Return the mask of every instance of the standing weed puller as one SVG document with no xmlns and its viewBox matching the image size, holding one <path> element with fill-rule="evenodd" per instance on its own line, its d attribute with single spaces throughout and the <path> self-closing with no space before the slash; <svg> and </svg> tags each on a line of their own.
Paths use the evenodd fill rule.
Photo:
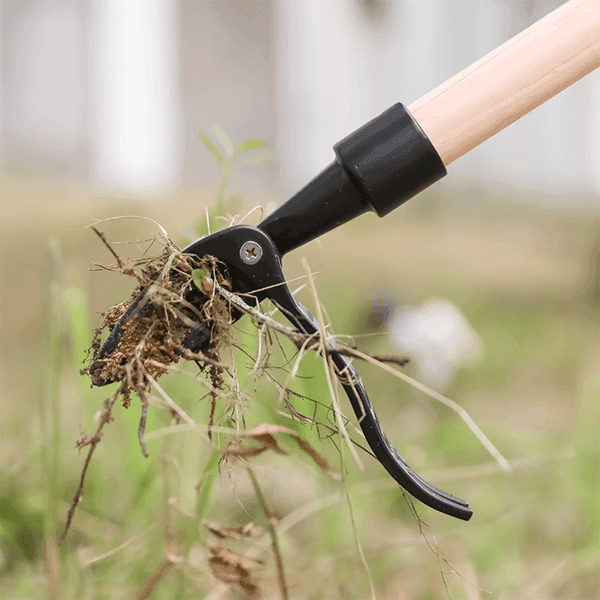
<svg viewBox="0 0 600 600">
<path fill-rule="evenodd" d="M 292 295 L 286 283 L 281 264 L 283 255 L 369 210 L 382 217 L 445 175 L 447 165 L 596 68 L 600 65 L 600 0 L 572 0 L 408 107 L 396 104 L 334 146 L 336 159 L 304 188 L 255 227 L 244 225 L 233 226 L 200 239 L 183 250 L 184 255 L 215 258 L 235 293 L 243 295 L 256 305 L 266 299 L 270 299 L 299 332 L 309 336 L 319 336 L 319 325 L 313 317 Z M 359 376 L 348 357 L 337 351 L 335 343 L 329 335 L 327 342 L 338 377 L 349 399 L 370 448 L 391 476 L 407 491 L 429 507 L 462 520 L 468 520 L 473 515 L 468 503 L 434 487 L 416 474 L 393 447 L 385 435 Z M 119 346 L 128 325 L 142 314 L 152 315 L 152 301 L 146 289 L 141 292 L 115 326 L 95 356 L 88 371 L 93 375 Z M 202 352 L 210 342 L 212 324 L 197 318 L 208 296 L 199 289 L 190 289 L 185 302 L 197 310 L 186 311 L 189 323 L 184 345 L 193 352 Z M 239 319 L 243 313 L 233 308 L 233 319 Z"/>
</svg>

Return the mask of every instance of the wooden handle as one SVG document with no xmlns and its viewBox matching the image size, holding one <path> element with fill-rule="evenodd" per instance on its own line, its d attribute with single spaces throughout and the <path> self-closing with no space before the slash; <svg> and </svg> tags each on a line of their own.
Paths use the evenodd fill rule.
<svg viewBox="0 0 600 600">
<path fill-rule="evenodd" d="M 600 66 L 600 0 L 571 0 L 410 105 L 409 109 L 430 139 L 446 166 L 595 69 Z"/>
</svg>

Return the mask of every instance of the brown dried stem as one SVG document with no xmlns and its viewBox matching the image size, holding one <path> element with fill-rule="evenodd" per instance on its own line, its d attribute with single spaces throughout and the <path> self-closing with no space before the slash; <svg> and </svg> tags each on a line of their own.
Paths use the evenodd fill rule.
<svg viewBox="0 0 600 600">
<path fill-rule="evenodd" d="M 101 441 L 103 426 L 112 420 L 111 412 L 114 405 L 121 394 L 123 388 L 123 384 L 114 395 L 105 400 L 104 410 L 100 417 L 100 424 L 92 437 L 84 436 L 77 444 L 77 448 L 81 448 L 88 445 L 90 446 L 82 471 L 79 484 L 71 505 L 69 509 L 67 519 L 64 530 L 60 537 L 59 544 L 63 542 L 69 530 L 76 509 L 83 496 L 83 490 L 85 478 L 92 456 L 98 443 Z"/>
<path fill-rule="evenodd" d="M 288 600 L 289 596 L 284 567 L 282 558 L 279 546 L 277 532 L 274 523 L 274 519 L 273 515 L 269 509 L 255 474 L 249 465 L 247 471 L 251 480 L 258 501 L 263 511 L 265 517 L 266 525 L 271 540 L 271 544 L 276 564 L 277 574 L 279 587 L 282 600 Z"/>
</svg>

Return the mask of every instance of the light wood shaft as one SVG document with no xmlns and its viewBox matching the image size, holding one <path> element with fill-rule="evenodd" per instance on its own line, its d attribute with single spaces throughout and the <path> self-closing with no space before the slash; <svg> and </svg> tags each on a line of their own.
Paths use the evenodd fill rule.
<svg viewBox="0 0 600 600">
<path fill-rule="evenodd" d="M 446 166 L 595 69 L 600 66 L 600 0 L 571 0 L 410 105 L 409 109 L 430 139 Z"/>
</svg>

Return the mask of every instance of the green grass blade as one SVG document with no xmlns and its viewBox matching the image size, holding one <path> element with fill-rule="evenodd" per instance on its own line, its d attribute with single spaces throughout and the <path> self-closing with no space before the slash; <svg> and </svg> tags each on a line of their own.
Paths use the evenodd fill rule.
<svg viewBox="0 0 600 600">
<path fill-rule="evenodd" d="M 225 160 L 217 148 L 204 132 L 198 131 L 198 135 L 201 140 L 204 144 L 206 148 L 210 151 L 220 164 L 223 164 Z"/>
<path fill-rule="evenodd" d="M 233 144 L 231 140 L 225 132 L 217 125 L 212 125 L 211 129 L 213 133 L 219 142 L 223 147 L 228 157 L 233 156 L 234 150 Z"/>
<path fill-rule="evenodd" d="M 263 147 L 267 141 L 259 139 L 254 140 L 247 140 L 237 145 L 234 149 L 234 155 L 248 150 Z"/>
</svg>

